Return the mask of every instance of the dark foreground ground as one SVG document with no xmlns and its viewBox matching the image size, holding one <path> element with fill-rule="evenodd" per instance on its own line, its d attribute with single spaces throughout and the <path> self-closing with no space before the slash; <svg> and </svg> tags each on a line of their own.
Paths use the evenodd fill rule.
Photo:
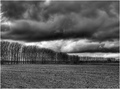
<svg viewBox="0 0 120 89">
<path fill-rule="evenodd" d="M 68 65 L 52 64 L 48 64 L 44 65 L 40 64 L 35 65 L 35 64 L 21 64 L 17 65 L 2 65 L 1 70 L 1 87 L 4 88 L 118 88 L 119 84 L 119 66 L 117 65 Z"/>
</svg>

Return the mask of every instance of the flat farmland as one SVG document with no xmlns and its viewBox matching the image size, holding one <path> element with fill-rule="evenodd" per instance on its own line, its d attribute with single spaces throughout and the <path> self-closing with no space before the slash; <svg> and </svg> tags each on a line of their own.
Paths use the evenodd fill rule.
<svg viewBox="0 0 120 89">
<path fill-rule="evenodd" d="M 118 88 L 119 86 L 119 66 L 117 65 L 67 65 L 61 64 L 63 65 L 57 64 L 19 64 L 17 65 L 2 65 L 1 68 L 1 87 L 4 88 Z"/>
</svg>

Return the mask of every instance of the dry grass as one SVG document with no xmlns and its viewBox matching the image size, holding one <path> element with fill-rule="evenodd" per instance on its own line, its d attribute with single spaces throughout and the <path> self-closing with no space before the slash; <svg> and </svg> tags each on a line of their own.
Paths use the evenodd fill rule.
<svg viewBox="0 0 120 89">
<path fill-rule="evenodd" d="M 1 72 L 1 87 L 4 88 L 118 88 L 119 84 L 119 66 L 107 65 L 59 65 L 55 64 L 49 65 L 51 64 L 41 65 L 43 64 L 36 65 L 32 64 L 24 65 L 20 64 L 22 65 L 2 65 Z"/>
</svg>

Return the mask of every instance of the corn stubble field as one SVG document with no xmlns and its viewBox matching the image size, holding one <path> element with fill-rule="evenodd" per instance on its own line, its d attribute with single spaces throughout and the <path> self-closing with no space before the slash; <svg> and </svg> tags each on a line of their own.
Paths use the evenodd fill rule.
<svg viewBox="0 0 120 89">
<path fill-rule="evenodd" d="M 1 68 L 1 87 L 4 88 L 118 88 L 119 86 L 119 66 L 117 65 L 79 65 L 73 65 L 55 64 L 19 64 L 15 65 L 2 65 Z"/>
</svg>

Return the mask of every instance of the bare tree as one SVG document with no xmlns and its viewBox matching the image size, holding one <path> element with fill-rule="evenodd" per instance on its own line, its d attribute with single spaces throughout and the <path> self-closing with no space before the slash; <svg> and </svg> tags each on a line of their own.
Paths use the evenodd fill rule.
<svg viewBox="0 0 120 89">
<path fill-rule="evenodd" d="M 3 63 L 5 61 L 9 61 L 9 52 L 8 54 L 9 48 L 8 48 L 10 44 L 10 42 L 6 41 L 2 41 L 0 42 L 1 50 L 1 62 Z"/>
</svg>

